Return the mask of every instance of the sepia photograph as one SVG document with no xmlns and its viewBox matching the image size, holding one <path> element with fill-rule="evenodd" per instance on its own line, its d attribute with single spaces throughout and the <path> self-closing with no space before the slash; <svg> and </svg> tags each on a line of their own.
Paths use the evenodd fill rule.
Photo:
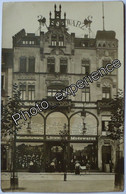
<svg viewBox="0 0 126 194">
<path fill-rule="evenodd" d="M 23 2 L 3 2 L 2 7 L 2 35 L 1 58 L 1 188 L 2 192 L 65 193 L 112 192 L 124 192 L 124 52 L 124 3 L 121 1 L 72 1 L 39 1 Z"/>
</svg>

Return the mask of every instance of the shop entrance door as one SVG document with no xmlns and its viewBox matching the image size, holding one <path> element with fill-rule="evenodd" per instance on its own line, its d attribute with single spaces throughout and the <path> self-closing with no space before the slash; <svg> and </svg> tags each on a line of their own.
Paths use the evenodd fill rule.
<svg viewBox="0 0 126 194">
<path fill-rule="evenodd" d="M 105 164 L 109 164 L 111 160 L 111 146 L 103 146 L 102 149 L 102 166 L 104 172 L 105 170 Z"/>
</svg>

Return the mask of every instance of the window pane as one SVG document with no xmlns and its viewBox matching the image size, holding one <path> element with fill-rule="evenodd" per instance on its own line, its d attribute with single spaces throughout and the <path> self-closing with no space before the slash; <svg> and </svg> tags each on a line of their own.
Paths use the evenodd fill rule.
<svg viewBox="0 0 126 194">
<path fill-rule="evenodd" d="M 82 101 L 85 101 L 86 97 L 85 99 L 85 92 L 82 92 Z"/>
<path fill-rule="evenodd" d="M 90 89 L 91 88 L 87 87 L 83 89 L 82 94 L 82 101 L 89 102 L 90 100 Z"/>
<path fill-rule="evenodd" d="M 85 74 L 86 73 L 90 73 L 90 61 L 86 59 L 83 59 L 82 62 L 82 73 Z"/>
<path fill-rule="evenodd" d="M 53 58 L 48 58 L 47 61 L 47 69 L 49 73 L 54 73 L 55 71 L 55 59 Z"/>
<path fill-rule="evenodd" d="M 68 63 L 67 59 L 60 59 L 60 73 L 67 73 L 67 63 Z"/>
<path fill-rule="evenodd" d="M 86 93 L 86 101 L 89 102 L 89 93 Z"/>
<path fill-rule="evenodd" d="M 85 68 L 85 66 L 82 66 L 82 74 L 85 74 L 86 73 Z"/>
<path fill-rule="evenodd" d="M 35 86 L 33 85 L 29 85 L 28 88 L 28 99 L 30 100 L 34 100 L 35 98 Z"/>
<path fill-rule="evenodd" d="M 52 36 L 51 40 L 52 46 L 56 46 L 57 38 L 57 36 L 56 35 L 52 35 Z"/>
<path fill-rule="evenodd" d="M 110 87 L 103 87 L 102 90 L 102 94 L 103 98 L 108 98 L 106 99 L 110 98 Z"/>
<path fill-rule="evenodd" d="M 20 85 L 20 96 L 22 100 L 25 100 L 26 98 L 26 85 Z"/>
</svg>

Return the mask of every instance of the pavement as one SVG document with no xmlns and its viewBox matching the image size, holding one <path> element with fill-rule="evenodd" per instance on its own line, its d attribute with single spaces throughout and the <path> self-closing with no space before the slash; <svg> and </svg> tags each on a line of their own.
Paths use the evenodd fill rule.
<svg viewBox="0 0 126 194">
<path fill-rule="evenodd" d="M 80 175 L 76 175 L 73 173 L 67 173 L 67 179 L 68 180 L 64 181 L 64 173 L 35 173 L 19 172 L 18 174 L 18 178 L 19 182 L 18 189 L 14 190 L 10 189 L 10 173 L 4 172 L 2 172 L 1 179 L 1 185 L 2 191 L 7 192 L 14 191 L 12 192 L 52 192 L 50 193 L 57 192 L 85 192 L 107 192 L 120 191 L 114 186 L 115 174 L 113 173 L 81 173 Z"/>
</svg>

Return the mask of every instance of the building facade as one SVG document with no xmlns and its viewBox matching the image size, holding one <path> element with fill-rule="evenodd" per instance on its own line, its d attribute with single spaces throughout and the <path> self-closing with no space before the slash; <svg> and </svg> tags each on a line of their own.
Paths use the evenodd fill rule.
<svg viewBox="0 0 126 194">
<path fill-rule="evenodd" d="M 21 98 L 24 103 L 24 111 L 28 111 L 29 107 L 35 106 L 35 102 L 39 103 L 44 99 L 46 99 L 52 107 L 34 116 L 29 119 L 28 114 L 24 113 L 27 118 L 27 120 L 18 132 L 16 140 L 17 152 L 17 169 L 27 171 L 29 170 L 31 161 L 33 163 L 35 171 L 51 171 L 51 163 L 55 162 L 55 171 L 63 171 L 67 167 L 67 171 L 73 171 L 75 162 L 78 160 L 82 166 L 89 166 L 90 170 L 97 170 L 106 171 L 106 164 L 113 163 L 114 167 L 116 163 L 116 142 L 106 136 L 109 129 L 110 116 L 110 108 L 109 101 L 117 93 L 118 85 L 118 70 L 116 69 L 112 72 L 89 84 L 88 86 L 78 90 L 75 96 L 70 95 L 62 101 L 61 101 L 57 107 L 53 107 L 56 103 L 55 94 L 70 85 L 74 84 L 85 76 L 93 72 L 118 58 L 118 42 L 114 31 L 97 31 L 96 38 L 89 38 L 87 35 L 82 38 L 77 38 L 74 32 L 69 35 L 66 25 L 66 13 L 62 19 L 61 14 L 61 6 L 57 9 L 55 5 L 54 10 L 54 15 L 53 17 L 51 11 L 49 15 L 50 23 L 46 33 L 40 30 L 40 36 L 37 36 L 33 33 L 26 33 L 24 28 L 13 37 L 13 83 L 16 83 L 19 87 L 21 94 Z"/>
</svg>

